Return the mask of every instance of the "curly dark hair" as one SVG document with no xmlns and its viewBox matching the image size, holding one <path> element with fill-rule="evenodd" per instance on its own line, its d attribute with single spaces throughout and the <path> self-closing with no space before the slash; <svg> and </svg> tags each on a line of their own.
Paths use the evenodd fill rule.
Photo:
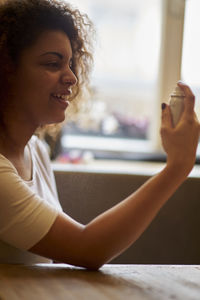
<svg viewBox="0 0 200 300">
<path fill-rule="evenodd" d="M 9 80 L 11 73 L 9 66 L 11 65 L 17 66 L 20 55 L 24 49 L 32 45 L 43 30 L 60 30 L 66 33 L 71 43 L 73 55 L 72 60 L 72 69 L 78 80 L 77 85 L 73 87 L 71 98 L 79 99 L 83 97 L 83 93 L 88 87 L 90 70 L 93 62 L 92 55 L 92 41 L 94 30 L 93 24 L 89 19 L 86 14 L 81 14 L 78 9 L 73 9 L 68 3 L 55 0 L 5 0 L 0 6 L 0 118 L 3 113 L 9 91 Z M 75 107 L 78 111 L 78 101 L 75 101 Z"/>
</svg>

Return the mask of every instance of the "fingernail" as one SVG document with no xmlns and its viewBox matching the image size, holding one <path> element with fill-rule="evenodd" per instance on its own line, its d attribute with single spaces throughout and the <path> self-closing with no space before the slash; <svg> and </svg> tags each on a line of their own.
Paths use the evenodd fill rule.
<svg viewBox="0 0 200 300">
<path fill-rule="evenodd" d="M 181 80 L 180 80 L 176 83 L 183 84 L 185 83 Z"/>
<path fill-rule="evenodd" d="M 166 107 L 166 104 L 164 103 L 163 104 L 162 102 L 161 107 L 163 111 Z"/>
</svg>

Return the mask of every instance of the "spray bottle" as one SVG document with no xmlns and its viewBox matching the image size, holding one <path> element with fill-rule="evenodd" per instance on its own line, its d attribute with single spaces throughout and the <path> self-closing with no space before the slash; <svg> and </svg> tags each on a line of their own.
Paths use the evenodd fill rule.
<svg viewBox="0 0 200 300">
<path fill-rule="evenodd" d="M 184 109 L 184 97 L 185 97 L 184 93 L 180 87 L 178 86 L 176 86 L 173 92 L 170 96 L 170 100 L 169 103 L 172 115 L 173 126 L 175 127 L 178 123 L 180 119 L 182 113 Z"/>
</svg>

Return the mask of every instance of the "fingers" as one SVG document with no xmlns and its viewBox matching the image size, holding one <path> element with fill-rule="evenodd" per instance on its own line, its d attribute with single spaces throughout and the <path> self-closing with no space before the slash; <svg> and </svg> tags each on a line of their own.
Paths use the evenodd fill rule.
<svg viewBox="0 0 200 300">
<path fill-rule="evenodd" d="M 195 97 L 192 91 L 189 86 L 184 83 L 179 81 L 178 84 L 178 85 L 183 91 L 185 95 L 184 108 L 184 113 L 182 114 L 193 114 L 194 111 Z"/>
<path fill-rule="evenodd" d="M 162 127 L 165 128 L 170 128 L 174 127 L 172 125 L 172 119 L 169 105 L 165 104 L 167 103 L 162 103 Z"/>
</svg>

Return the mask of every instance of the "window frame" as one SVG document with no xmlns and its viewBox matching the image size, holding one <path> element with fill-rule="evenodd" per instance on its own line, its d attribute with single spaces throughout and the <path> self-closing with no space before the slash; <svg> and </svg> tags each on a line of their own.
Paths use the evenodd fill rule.
<svg viewBox="0 0 200 300">
<path fill-rule="evenodd" d="M 158 77 L 158 81 L 157 83 L 158 87 L 155 111 L 156 116 L 160 116 L 160 108 L 162 102 L 167 102 L 170 94 L 173 89 L 178 81 L 181 80 L 182 51 L 183 45 L 184 24 L 185 10 L 185 4 L 186 0 L 162 0 L 162 20 L 161 41 L 160 56 Z M 158 151 L 163 152 L 162 147 L 161 140 L 158 128 L 160 128 L 161 122 L 160 117 L 154 119 L 150 131 L 150 140 L 152 141 L 152 145 L 153 151 Z"/>
</svg>

